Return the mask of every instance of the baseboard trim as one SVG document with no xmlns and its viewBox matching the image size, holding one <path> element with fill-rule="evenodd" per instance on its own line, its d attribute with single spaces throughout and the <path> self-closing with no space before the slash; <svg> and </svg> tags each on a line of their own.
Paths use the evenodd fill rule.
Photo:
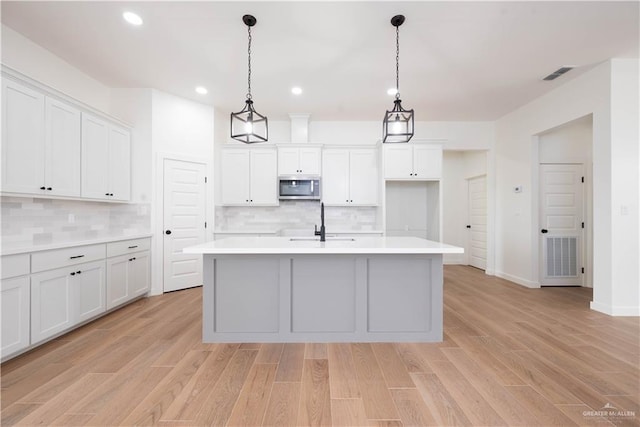
<svg viewBox="0 0 640 427">
<path fill-rule="evenodd" d="M 498 271 L 495 271 L 494 275 L 501 278 L 515 283 L 522 286 L 533 289 L 540 288 L 540 283 L 534 282 L 506 273 Z"/>
<path fill-rule="evenodd" d="M 640 316 L 640 307 L 636 306 L 614 306 L 607 304 L 603 304 L 595 301 L 591 301 L 590 306 L 591 310 L 597 311 L 606 314 L 610 316 L 621 316 L 619 317 L 627 316 L 636 317 Z"/>
</svg>

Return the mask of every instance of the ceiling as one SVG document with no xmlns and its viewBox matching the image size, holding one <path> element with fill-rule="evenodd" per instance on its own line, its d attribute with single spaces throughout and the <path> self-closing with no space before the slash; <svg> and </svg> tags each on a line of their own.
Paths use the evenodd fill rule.
<svg viewBox="0 0 640 427">
<path fill-rule="evenodd" d="M 395 29 L 390 23 L 391 16 L 404 13 L 406 21 L 400 28 L 400 90 L 405 108 L 415 108 L 417 120 L 453 121 L 493 120 L 569 81 L 599 63 L 613 57 L 639 57 L 639 2 L 551 2 L 398 2 L 371 1 L 319 2 L 298 1 L 278 2 L 160 2 L 73 1 L 19 2 L 1 1 L 2 22 L 109 87 L 149 87 L 208 104 L 228 112 L 241 110 L 247 89 L 247 30 L 240 17 L 251 12 L 259 21 L 252 31 L 252 91 L 256 109 L 271 119 L 286 119 L 288 113 L 310 113 L 313 120 L 381 120 L 385 110 L 393 108 L 392 98 L 386 90 L 395 86 Z M 578 67 L 551 83 L 540 80 L 565 64 Z M 121 18 L 126 10 L 139 13 L 145 24 L 133 28 Z M 197 85 L 208 87 L 209 93 L 204 96 L 194 93 Z M 290 90 L 295 85 L 303 87 L 303 94 L 295 97 Z"/>
</svg>

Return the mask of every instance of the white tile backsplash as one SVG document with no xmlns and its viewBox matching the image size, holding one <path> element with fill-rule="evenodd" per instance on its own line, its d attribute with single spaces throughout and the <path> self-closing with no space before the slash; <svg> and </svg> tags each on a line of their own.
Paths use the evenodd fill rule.
<svg viewBox="0 0 640 427">
<path fill-rule="evenodd" d="M 221 231 L 270 231 L 286 229 L 306 229 L 313 230 L 314 225 L 320 225 L 320 203 L 316 201 L 281 201 L 278 207 L 235 207 L 217 206 L 215 210 L 216 230 Z M 377 225 L 377 207 L 325 207 L 325 224 L 328 230 L 341 230 L 366 231 L 380 229 Z"/>
<path fill-rule="evenodd" d="M 35 246 L 59 243 L 69 243 L 111 237 L 150 233 L 150 206 L 146 204 L 128 204 L 49 199 L 1 196 L 0 201 L 2 220 L 2 249 L 6 250 L 17 247 Z"/>
</svg>

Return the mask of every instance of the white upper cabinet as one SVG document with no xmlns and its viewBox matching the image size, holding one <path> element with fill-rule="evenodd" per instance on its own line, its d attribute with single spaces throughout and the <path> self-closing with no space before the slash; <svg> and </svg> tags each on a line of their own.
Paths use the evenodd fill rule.
<svg viewBox="0 0 640 427">
<path fill-rule="evenodd" d="M 327 149 L 323 152 L 322 189 L 322 200 L 326 205 L 341 206 L 374 206 L 378 204 L 379 182 L 377 149 Z"/>
<path fill-rule="evenodd" d="M 222 184 L 221 200 L 223 205 L 278 206 L 277 187 L 277 155 L 275 150 L 269 149 L 229 148 L 231 149 L 223 149 L 221 161 L 222 169 L 221 186 Z"/>
<path fill-rule="evenodd" d="M 114 126 L 101 119 L 83 112 L 82 117 L 82 197 L 109 200 L 130 200 L 130 132 Z"/>
<path fill-rule="evenodd" d="M 45 181 L 45 167 L 44 132 L 45 118 L 44 95 L 38 92 L 7 79 L 3 79 L 2 88 L 2 191 L 34 194 L 46 192 Z"/>
<path fill-rule="evenodd" d="M 45 138 L 45 183 L 47 191 L 52 195 L 77 197 L 81 196 L 81 115 L 80 111 L 66 104 L 51 98 L 46 98 L 45 113 L 45 123 L 46 127 Z"/>
<path fill-rule="evenodd" d="M 384 179 L 391 179 L 414 180 L 429 180 L 440 179 L 442 175 L 442 148 L 439 146 L 415 144 L 392 144 L 394 145 L 383 145 L 384 161 Z"/>
<path fill-rule="evenodd" d="M 278 175 L 320 175 L 321 171 L 321 151 L 320 147 L 278 147 Z"/>
</svg>

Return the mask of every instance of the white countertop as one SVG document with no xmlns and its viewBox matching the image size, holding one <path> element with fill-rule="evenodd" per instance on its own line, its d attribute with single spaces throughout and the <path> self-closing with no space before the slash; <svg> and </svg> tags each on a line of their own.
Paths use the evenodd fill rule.
<svg viewBox="0 0 640 427">
<path fill-rule="evenodd" d="M 183 252 L 194 254 L 215 254 L 219 255 L 232 254 L 236 255 L 241 254 L 443 254 L 464 253 L 463 248 L 414 237 L 357 237 L 352 240 L 343 240 L 327 238 L 326 243 L 314 240 L 302 240 L 298 237 L 231 237 L 185 248 Z"/>
<path fill-rule="evenodd" d="M 73 247 L 81 246 L 114 242 L 119 241 L 153 237 L 151 233 L 146 234 L 124 235 L 119 236 L 98 238 L 89 240 L 68 242 L 64 243 L 46 244 L 40 245 L 2 246 L 2 255 L 12 255 L 26 253 L 49 250 Z"/>
</svg>

